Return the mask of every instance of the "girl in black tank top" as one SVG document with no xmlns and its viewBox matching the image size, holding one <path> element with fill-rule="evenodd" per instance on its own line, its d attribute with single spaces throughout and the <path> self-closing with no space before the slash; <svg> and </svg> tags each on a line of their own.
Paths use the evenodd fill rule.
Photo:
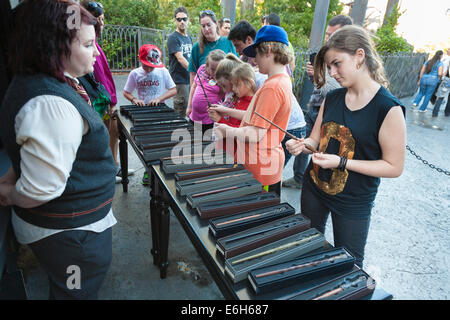
<svg viewBox="0 0 450 320">
<path fill-rule="evenodd" d="M 370 37 L 364 29 L 356 26 L 345 26 L 334 33 L 316 55 L 314 78 L 319 88 L 324 84 L 326 71 L 341 84 L 342 88 L 329 93 L 321 106 L 318 117 L 310 136 L 302 141 L 291 140 L 286 143 L 288 150 L 294 155 L 304 152 L 311 153 L 304 146 L 308 144 L 316 148 L 319 152 L 312 155 L 312 160 L 305 174 L 301 199 L 301 212 L 311 219 L 311 225 L 323 233 L 328 216 L 331 212 L 333 222 L 334 246 L 344 246 L 355 255 L 357 265 L 362 266 L 372 207 L 381 177 L 397 177 L 403 172 L 406 138 L 406 127 L 404 117 L 404 108 L 399 100 L 393 96 L 383 87 L 388 84 L 384 74 L 384 69 Z"/>
</svg>

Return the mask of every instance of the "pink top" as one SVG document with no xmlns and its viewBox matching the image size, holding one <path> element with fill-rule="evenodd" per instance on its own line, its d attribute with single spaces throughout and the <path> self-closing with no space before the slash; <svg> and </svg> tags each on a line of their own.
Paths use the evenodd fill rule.
<svg viewBox="0 0 450 320">
<path fill-rule="evenodd" d="M 108 63 L 107 59 L 103 51 L 96 41 L 96 46 L 100 54 L 96 59 L 94 66 L 94 76 L 96 81 L 100 82 L 104 86 L 111 96 L 111 105 L 114 106 L 117 104 L 117 99 L 116 90 L 114 82 Z"/>
<path fill-rule="evenodd" d="M 207 110 L 208 104 L 198 78 L 196 74 L 195 78 L 195 82 L 197 86 L 192 99 L 192 111 L 189 118 L 193 121 L 202 123 L 203 124 L 209 124 L 214 123 L 209 117 Z M 198 75 L 201 79 L 204 88 L 209 102 L 212 104 L 218 104 L 223 98 L 224 94 L 220 94 L 220 87 L 216 84 L 215 80 L 206 73 L 206 65 L 202 64 L 198 70 Z"/>
</svg>

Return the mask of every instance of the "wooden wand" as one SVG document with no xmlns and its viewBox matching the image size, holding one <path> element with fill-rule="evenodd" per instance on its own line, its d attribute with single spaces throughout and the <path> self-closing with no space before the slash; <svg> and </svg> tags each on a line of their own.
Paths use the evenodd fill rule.
<svg viewBox="0 0 450 320">
<path fill-rule="evenodd" d="M 276 127 L 287 135 L 291 138 L 299 141 L 300 139 L 297 137 L 296 137 L 280 127 L 268 119 L 261 115 L 255 111 L 254 110 L 254 114 L 258 115 L 260 117 L 271 124 Z M 305 143 L 306 144 L 304 144 L 307 149 L 314 153 L 318 153 L 318 152 L 315 148 L 310 145 Z"/>
<path fill-rule="evenodd" d="M 295 265 L 290 267 L 267 272 L 255 275 L 256 278 L 266 277 L 267 276 L 276 275 L 303 268 L 312 266 L 316 266 L 319 264 L 326 262 L 334 262 L 335 260 L 344 259 L 348 257 L 346 253 L 342 253 L 337 255 L 321 260 L 314 261 L 312 262 L 299 265 Z"/>
<path fill-rule="evenodd" d="M 323 294 L 312 299 L 313 300 L 318 300 L 330 297 L 344 291 L 346 289 L 353 286 L 355 287 L 360 283 L 358 282 L 367 281 L 366 277 L 362 276 L 359 277 L 359 278 L 352 282 L 347 284 L 343 284 L 343 285 L 338 287 Z"/>
</svg>

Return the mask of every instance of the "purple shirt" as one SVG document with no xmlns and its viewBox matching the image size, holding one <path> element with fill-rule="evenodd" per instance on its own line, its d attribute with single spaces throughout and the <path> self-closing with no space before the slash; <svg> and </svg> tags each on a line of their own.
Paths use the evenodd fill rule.
<svg viewBox="0 0 450 320">
<path fill-rule="evenodd" d="M 192 99 L 192 110 L 189 118 L 193 121 L 202 123 L 203 124 L 210 124 L 214 122 L 210 118 L 207 110 L 208 104 L 198 78 L 196 74 L 195 78 L 195 82 L 197 86 Z M 215 80 L 206 73 L 206 66 L 204 63 L 198 70 L 198 74 L 200 77 L 208 99 L 211 104 L 218 104 L 223 98 L 223 94 L 220 95 L 220 87 L 216 84 Z"/>
<path fill-rule="evenodd" d="M 96 41 L 96 46 L 100 54 L 96 59 L 94 66 L 94 76 L 97 82 L 101 83 L 106 89 L 109 93 L 111 97 L 111 105 L 114 106 L 117 104 L 117 99 L 116 90 L 113 78 L 111 72 L 109 68 L 107 59 L 103 51 Z"/>
</svg>

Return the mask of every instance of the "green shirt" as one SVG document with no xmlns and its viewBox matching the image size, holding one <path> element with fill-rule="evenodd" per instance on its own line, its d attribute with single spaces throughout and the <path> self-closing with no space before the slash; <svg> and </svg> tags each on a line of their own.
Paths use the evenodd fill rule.
<svg viewBox="0 0 450 320">
<path fill-rule="evenodd" d="M 194 45 L 193 45 L 189 61 L 188 72 L 195 72 L 202 65 L 206 63 L 206 58 L 210 52 L 216 49 L 222 49 L 226 54 L 231 52 L 237 56 L 237 53 L 234 46 L 232 42 L 225 37 L 221 36 L 218 40 L 211 42 L 206 43 L 203 54 L 200 54 L 200 49 L 197 41 Z"/>
</svg>

